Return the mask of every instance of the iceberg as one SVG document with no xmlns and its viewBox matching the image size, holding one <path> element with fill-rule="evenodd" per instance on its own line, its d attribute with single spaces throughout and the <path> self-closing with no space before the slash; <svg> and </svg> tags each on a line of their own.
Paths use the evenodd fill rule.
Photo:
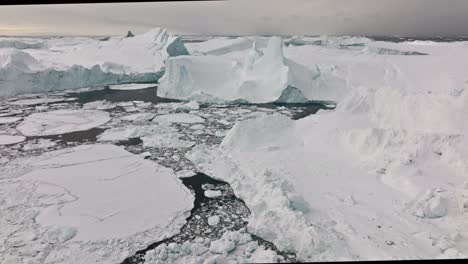
<svg viewBox="0 0 468 264">
<path fill-rule="evenodd" d="M 318 67 L 310 68 L 285 58 L 283 54 L 283 40 L 278 37 L 271 37 L 267 46 L 262 52 L 254 40 L 251 48 L 243 61 L 238 61 L 228 57 L 214 56 L 184 56 L 169 58 L 166 63 L 166 72 L 159 82 L 158 95 L 162 97 L 209 102 L 222 100 L 229 101 L 241 100 L 253 103 L 263 103 L 276 101 L 283 95 L 281 100 L 290 102 L 305 101 L 312 99 L 321 74 Z M 302 96 L 285 98 L 289 93 L 282 94 L 288 87 L 292 87 L 301 92 Z"/>
<path fill-rule="evenodd" d="M 29 49 L 25 46 L 18 47 L 9 44 L 7 48 L 0 48 L 0 96 L 10 96 L 19 94 L 83 88 L 85 87 L 131 83 L 155 83 L 163 76 L 165 60 L 171 56 L 189 55 L 180 36 L 174 36 L 164 29 L 157 28 L 145 33 L 128 38 L 120 37 L 112 37 L 105 41 L 91 38 L 64 38 L 44 39 L 40 44 L 48 48 L 42 49 Z"/>
<path fill-rule="evenodd" d="M 0 38 L 0 49 L 3 48 L 13 48 L 22 50 L 25 49 L 39 49 L 47 47 L 44 43 L 37 39 L 29 39 L 23 38 L 19 39 L 15 38 Z"/>
<path fill-rule="evenodd" d="M 429 56 L 379 56 L 350 49 L 339 49 L 307 45 L 286 47 L 285 54 L 295 62 L 310 66 L 319 65 L 323 77 L 325 71 L 340 75 L 345 89 L 337 94 L 341 96 L 334 111 L 322 110 L 313 115 L 295 121 L 281 115 L 263 115 L 238 122 L 227 134 L 220 147 L 196 146 L 185 156 L 196 165 L 197 170 L 228 182 L 252 212 L 249 218 L 248 231 L 272 242 L 282 251 L 294 253 L 299 261 L 437 258 L 442 257 L 459 258 L 468 254 L 466 232 L 462 231 L 466 224 L 468 149 L 466 116 L 468 112 L 468 94 L 466 90 L 466 55 L 466 43 L 446 43 L 438 45 L 416 46 L 412 44 L 375 43 L 375 47 L 399 50 L 414 50 Z M 287 92 L 290 97 L 299 96 L 298 91 L 290 88 Z"/>
</svg>

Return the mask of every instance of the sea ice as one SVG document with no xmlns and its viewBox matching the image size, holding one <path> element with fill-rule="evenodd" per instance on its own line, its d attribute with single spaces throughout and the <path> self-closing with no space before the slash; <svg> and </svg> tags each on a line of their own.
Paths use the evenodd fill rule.
<svg viewBox="0 0 468 264">
<path fill-rule="evenodd" d="M 34 113 L 26 117 L 16 128 L 25 136 L 43 136 L 54 135 L 87 130 L 107 123 L 110 119 L 109 113 L 97 110 L 57 110 L 49 112 Z"/>
<path fill-rule="evenodd" d="M 222 195 L 222 192 L 218 190 L 205 190 L 204 195 L 209 198 L 213 198 L 218 197 Z"/>
<path fill-rule="evenodd" d="M 22 117 L 0 117 L 0 124 L 8 124 L 17 122 L 23 119 L 22 118 Z"/>
<path fill-rule="evenodd" d="M 210 216 L 207 221 L 209 222 L 207 223 L 211 226 L 215 226 L 218 225 L 220 221 L 220 217 L 217 215 L 213 216 Z"/>
<path fill-rule="evenodd" d="M 67 98 L 57 97 L 56 98 L 52 97 L 45 97 L 41 98 L 21 99 L 14 101 L 10 102 L 10 104 L 15 105 L 24 106 L 37 105 L 53 103 L 65 101 L 70 101 L 71 98 Z"/>
<path fill-rule="evenodd" d="M 173 114 L 159 115 L 155 117 L 152 121 L 153 122 L 164 124 L 173 123 L 186 123 L 190 124 L 197 123 L 204 123 L 205 119 L 195 115 L 184 113 L 175 113 Z"/>
<path fill-rule="evenodd" d="M 23 136 L 4 135 L 0 135 L 0 145 L 6 145 L 15 144 L 24 141 L 26 138 Z"/>
<path fill-rule="evenodd" d="M 182 134 L 175 132 L 176 133 L 160 134 L 156 134 L 148 135 L 140 138 L 142 139 L 144 148 L 145 147 L 164 148 L 187 148 L 191 147 L 195 145 L 195 142 L 185 140 L 181 139 L 182 135 Z"/>
<path fill-rule="evenodd" d="M 44 208 L 40 208 L 40 212 L 36 219 L 38 223 L 44 226 L 67 227 L 67 229 L 58 229 L 58 241 L 63 242 L 69 239 L 87 241 L 92 241 L 115 238 L 120 238 L 150 229 L 156 226 L 163 227 L 169 224 L 173 218 L 181 215 L 192 207 L 192 198 L 175 176 L 172 171 L 156 164 L 129 153 L 119 147 L 111 145 L 86 145 L 66 150 L 53 152 L 42 157 L 30 165 L 32 169 L 17 178 L 21 181 L 56 186 L 61 190 L 60 195 L 68 194 L 69 200 L 60 202 L 60 196 L 56 196 L 56 203 Z M 171 203 L 167 203 L 165 199 L 169 199 Z M 148 210 L 148 203 L 152 209 Z"/>
</svg>

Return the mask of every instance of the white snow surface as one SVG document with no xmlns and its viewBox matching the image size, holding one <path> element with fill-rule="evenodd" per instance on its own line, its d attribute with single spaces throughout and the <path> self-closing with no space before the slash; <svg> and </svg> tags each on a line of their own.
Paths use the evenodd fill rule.
<svg viewBox="0 0 468 264">
<path fill-rule="evenodd" d="M 87 130 L 107 123 L 110 119 L 109 113 L 98 110 L 57 110 L 53 111 L 37 113 L 34 113 L 26 117 L 16 128 L 25 136 L 41 136 L 56 135 L 73 132 Z"/>
<path fill-rule="evenodd" d="M 0 214 L 0 240 L 4 246 L 2 250 L 2 263 L 19 263 L 26 261 L 37 263 L 120 263 L 133 252 L 153 242 L 175 234 L 182 227 L 188 212 L 193 206 L 193 196 L 171 170 L 126 151 L 121 147 L 110 145 L 84 145 L 45 153 L 40 156 L 16 159 L 1 167 L 0 180 L 0 206 L 4 214 Z"/>
<path fill-rule="evenodd" d="M 336 109 L 332 111 L 320 111 L 315 115 L 294 121 L 282 115 L 266 114 L 237 123 L 225 137 L 220 148 L 196 146 L 187 156 L 203 173 L 229 182 L 238 196 L 244 200 L 251 211 L 248 227 L 248 231 L 274 243 L 281 250 L 295 252 L 301 261 L 443 258 L 458 258 L 468 256 L 467 196 L 468 152 L 466 116 L 468 112 L 467 74 L 468 64 L 468 43 L 462 42 L 422 45 L 410 43 L 378 43 L 371 44 L 382 48 L 417 51 L 428 55 L 418 56 L 379 54 L 364 54 L 359 51 L 310 45 L 290 46 L 284 49 L 285 57 L 304 65 L 318 65 L 322 69 L 332 69 L 344 81 Z"/>
<path fill-rule="evenodd" d="M 65 152 L 54 153 L 46 159 L 31 164 L 33 170 L 21 176 L 19 180 L 37 182 L 39 191 L 45 191 L 51 188 L 65 196 L 61 197 L 62 203 L 55 203 L 42 210 L 35 220 L 40 224 L 47 226 L 66 226 L 74 228 L 77 232 L 73 239 L 80 240 L 100 240 L 127 236 L 157 226 L 164 227 L 177 215 L 191 208 L 192 200 L 189 193 L 176 177 L 171 170 L 158 165 L 153 162 L 144 160 L 123 150 L 122 148 L 110 145 L 89 145 L 74 148 Z M 165 199 L 169 199 L 171 203 L 167 204 Z M 139 221 L 134 221 L 136 215 Z M 151 210 L 147 209 L 151 204 Z"/>
</svg>

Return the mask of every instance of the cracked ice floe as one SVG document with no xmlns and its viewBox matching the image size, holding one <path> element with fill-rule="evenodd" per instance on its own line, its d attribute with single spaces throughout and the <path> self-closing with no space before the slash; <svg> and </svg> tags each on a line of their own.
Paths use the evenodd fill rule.
<svg viewBox="0 0 468 264">
<path fill-rule="evenodd" d="M 5 135 L 0 135 L 0 145 L 6 145 L 15 144 L 24 141 L 26 138 L 23 136 Z"/>
<path fill-rule="evenodd" d="M 288 102 L 297 100 L 318 99 L 314 97 L 320 82 L 320 70 L 316 67 L 309 68 L 285 58 L 283 54 L 282 39 L 272 36 L 263 52 L 253 41 L 253 46 L 242 62 L 231 58 L 208 55 L 204 56 L 184 56 L 168 59 L 166 63 L 166 71 L 160 82 L 157 94 L 162 97 L 210 102 L 227 101 L 245 101 L 257 103 L 273 102 L 283 95 L 282 100 Z M 298 89 L 292 98 L 283 98 L 289 94 L 282 92 L 289 87 Z"/>
<path fill-rule="evenodd" d="M 112 141 L 114 142 L 127 140 L 133 138 L 140 138 L 143 142 L 143 147 L 166 148 L 187 148 L 192 146 L 196 143 L 194 142 L 181 139 L 184 135 L 172 127 L 163 125 L 143 125 L 139 126 L 129 125 L 125 125 L 127 126 L 108 129 L 98 137 L 98 141 L 104 142 L 105 141 Z"/>
<path fill-rule="evenodd" d="M 120 120 L 135 122 L 143 122 L 152 120 L 156 115 L 157 114 L 147 113 L 135 113 L 137 114 L 132 114 L 121 117 Z"/>
<path fill-rule="evenodd" d="M 25 136 L 42 136 L 55 135 L 78 131 L 82 131 L 97 127 L 106 123 L 110 120 L 110 116 L 107 112 L 96 110 L 57 110 L 49 112 L 34 113 L 26 117 L 16 128 Z"/>
<path fill-rule="evenodd" d="M 168 169 L 129 153 L 121 148 L 113 145 L 87 145 L 49 153 L 28 165 L 31 169 L 21 175 L 18 179 L 26 183 L 32 183 L 42 188 L 43 192 L 48 193 L 46 188 L 53 187 L 56 194 L 44 195 L 37 201 L 48 201 L 49 206 L 40 208 L 40 212 L 36 219 L 38 223 L 44 226 L 61 226 L 73 228 L 77 234 L 73 236 L 73 241 L 92 241 L 115 238 L 122 238 L 157 226 L 161 228 L 169 224 L 173 219 L 191 208 L 193 199 L 190 194 L 176 178 L 172 171 Z M 169 199 L 170 203 L 165 202 L 161 197 Z M 148 203 L 152 209 L 148 210 Z"/>
</svg>

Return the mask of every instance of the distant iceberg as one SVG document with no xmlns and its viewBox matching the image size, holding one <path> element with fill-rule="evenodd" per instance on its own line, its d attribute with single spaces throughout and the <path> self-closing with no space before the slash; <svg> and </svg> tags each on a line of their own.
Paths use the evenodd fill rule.
<svg viewBox="0 0 468 264">
<path fill-rule="evenodd" d="M 92 38 L 75 37 L 43 39 L 42 42 L 30 43 L 19 39 L 15 42 L 0 38 L 0 96 L 9 96 L 19 94 L 81 88 L 90 86 L 119 84 L 124 83 L 156 83 L 163 74 L 165 60 L 172 56 L 189 55 L 180 37 L 172 35 L 165 29 L 157 28 L 145 33 L 130 38 L 118 37 L 112 37 L 104 41 Z M 37 47 L 27 46 L 35 44 Z M 46 49 L 38 47 L 47 47 Z"/>
</svg>

